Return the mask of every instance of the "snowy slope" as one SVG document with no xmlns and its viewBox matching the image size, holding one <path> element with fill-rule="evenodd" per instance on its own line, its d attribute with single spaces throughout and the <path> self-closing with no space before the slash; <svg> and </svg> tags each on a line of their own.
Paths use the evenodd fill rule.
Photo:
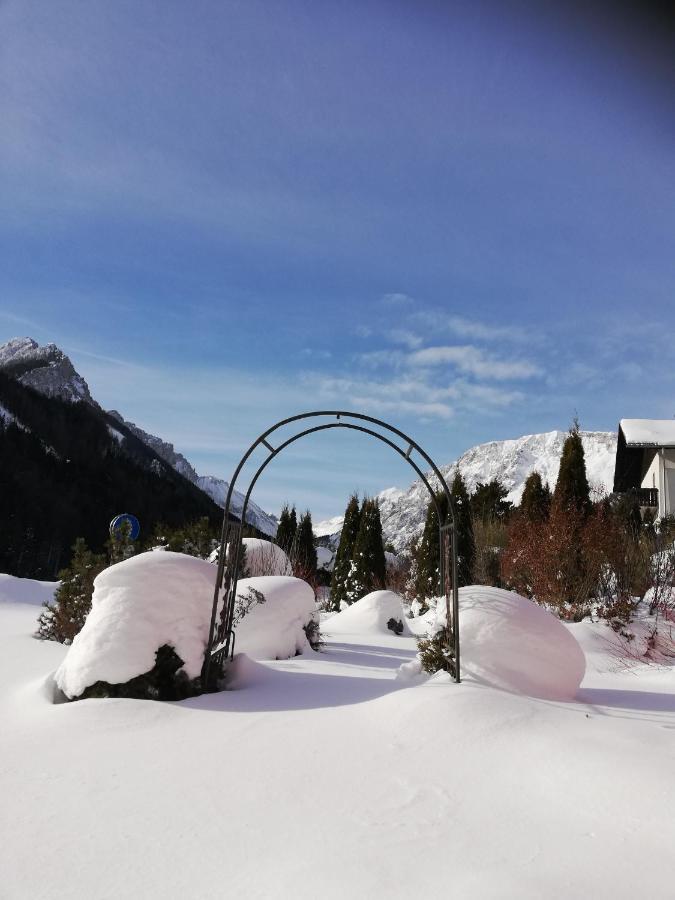
<svg viewBox="0 0 675 900">
<path fill-rule="evenodd" d="M 193 483 L 214 500 L 219 506 L 224 507 L 229 483 L 222 479 L 210 475 L 200 476 L 184 455 L 176 451 L 173 444 L 147 432 L 134 423 L 125 420 L 119 412 L 112 410 L 108 413 L 122 423 L 137 437 L 177 471 Z M 275 536 L 277 527 L 277 519 L 266 512 L 250 499 L 247 511 L 247 522 L 265 534 Z M 235 490 L 231 502 L 231 512 L 240 519 L 245 495 Z"/>
<path fill-rule="evenodd" d="M 458 460 L 439 468 L 449 485 L 458 465 L 469 491 L 473 491 L 479 482 L 486 483 L 498 477 L 508 491 L 508 499 L 514 503 L 519 503 L 526 477 L 533 471 L 538 471 L 551 488 L 555 487 L 563 445 L 568 432 L 555 431 L 546 433 L 529 435 L 511 440 L 489 442 L 469 449 Z M 428 491 L 418 479 L 405 492 L 393 487 L 378 494 L 384 539 L 401 552 L 408 547 L 412 538 L 421 533 L 429 500 Z M 616 434 L 608 432 L 581 432 L 590 486 L 606 493 L 612 491 L 616 446 Z M 335 517 L 318 524 L 314 533 L 326 535 L 339 532 L 343 517 Z M 430 480 L 433 485 L 436 480 L 431 476 Z"/>
</svg>

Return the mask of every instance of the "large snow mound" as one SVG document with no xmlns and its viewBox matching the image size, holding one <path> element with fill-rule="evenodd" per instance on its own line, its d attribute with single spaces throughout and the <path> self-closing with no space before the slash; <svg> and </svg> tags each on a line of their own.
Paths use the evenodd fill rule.
<svg viewBox="0 0 675 900">
<path fill-rule="evenodd" d="M 387 626 L 388 621 L 392 618 L 403 623 L 404 629 L 402 634 L 409 634 L 401 596 L 391 590 L 378 590 L 370 593 L 330 618 L 326 623 L 326 630 L 330 635 L 337 634 L 391 633 Z"/>
<path fill-rule="evenodd" d="M 576 695 L 585 673 L 585 658 L 581 647 L 562 622 L 549 612 L 532 601 L 515 593 L 492 587 L 472 586 L 459 589 L 459 610 L 461 662 L 462 673 L 470 673 L 478 679 L 507 690 L 545 699 L 570 700 Z M 436 620 L 438 624 L 445 624 L 445 598 L 438 602 Z"/>
<path fill-rule="evenodd" d="M 303 628 L 317 613 L 314 593 L 310 585 L 298 578 L 285 576 L 259 576 L 239 580 L 237 592 L 239 597 L 245 597 L 249 587 L 264 594 L 265 602 L 253 606 L 236 628 L 235 635 L 235 649 L 257 660 L 289 658 L 308 649 L 309 645 Z"/>
<path fill-rule="evenodd" d="M 50 582 L 16 577 L 8 574 L 0 574 L 0 602 L 31 604 L 40 606 L 53 600 L 55 590 L 59 586 L 59 582 Z"/>
<path fill-rule="evenodd" d="M 289 558 L 281 547 L 267 540 L 256 538 L 243 538 L 243 544 L 246 548 L 245 559 L 245 567 L 246 575 L 250 577 L 267 576 L 292 576 L 292 568 Z"/>
<path fill-rule="evenodd" d="M 57 686 L 70 698 L 79 697 L 86 688 L 100 681 L 121 685 L 154 667 L 156 651 L 165 644 L 172 646 L 184 663 L 183 669 L 191 680 L 199 675 L 208 638 L 216 570 L 212 563 L 183 554 L 163 551 L 142 553 L 108 568 L 95 579 L 91 610 L 80 633 L 75 637 L 66 657 L 54 676 Z M 253 607 L 237 627 L 236 648 L 256 658 L 269 659 L 290 657 L 308 647 L 303 627 L 312 618 L 315 608 L 313 591 L 305 582 L 292 577 L 269 576 L 241 579 L 238 584 L 238 596 L 245 597 L 250 586 L 265 595 L 266 602 Z"/>
<path fill-rule="evenodd" d="M 171 645 L 183 661 L 186 674 L 192 679 L 199 675 L 209 628 L 216 570 L 209 562 L 183 554 L 166 551 L 142 553 L 107 568 L 95 579 L 91 610 L 80 633 L 75 637 L 67 655 L 55 675 L 57 686 L 69 697 L 77 697 L 88 687 L 98 681 L 122 684 L 153 669 L 157 649 L 166 644 Z"/>
</svg>

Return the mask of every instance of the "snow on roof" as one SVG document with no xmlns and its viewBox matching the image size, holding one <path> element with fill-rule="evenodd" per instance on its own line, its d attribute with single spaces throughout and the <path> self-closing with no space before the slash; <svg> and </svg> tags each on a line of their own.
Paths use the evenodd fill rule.
<svg viewBox="0 0 675 900">
<path fill-rule="evenodd" d="M 675 447 L 675 419 L 621 419 L 620 426 L 628 446 L 644 446 Z"/>
</svg>

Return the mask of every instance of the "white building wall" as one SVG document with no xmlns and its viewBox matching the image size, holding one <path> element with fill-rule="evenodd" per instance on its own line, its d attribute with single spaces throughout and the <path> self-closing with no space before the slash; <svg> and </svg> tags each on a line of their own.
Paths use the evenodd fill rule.
<svg viewBox="0 0 675 900">
<path fill-rule="evenodd" d="M 641 488 L 657 488 L 659 493 L 658 497 L 659 501 L 658 512 L 659 516 L 675 514 L 675 449 L 661 449 L 656 452 L 643 477 L 641 484 Z"/>
</svg>

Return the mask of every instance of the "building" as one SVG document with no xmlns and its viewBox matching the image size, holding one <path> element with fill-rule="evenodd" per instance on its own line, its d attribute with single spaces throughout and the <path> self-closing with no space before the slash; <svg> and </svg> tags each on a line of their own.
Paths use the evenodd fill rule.
<svg viewBox="0 0 675 900">
<path fill-rule="evenodd" d="M 656 516 L 675 515 L 675 419 L 665 420 L 643 419 L 622 419 L 619 425 L 614 478 L 614 493 L 633 492 L 641 508 L 652 512 Z"/>
</svg>

